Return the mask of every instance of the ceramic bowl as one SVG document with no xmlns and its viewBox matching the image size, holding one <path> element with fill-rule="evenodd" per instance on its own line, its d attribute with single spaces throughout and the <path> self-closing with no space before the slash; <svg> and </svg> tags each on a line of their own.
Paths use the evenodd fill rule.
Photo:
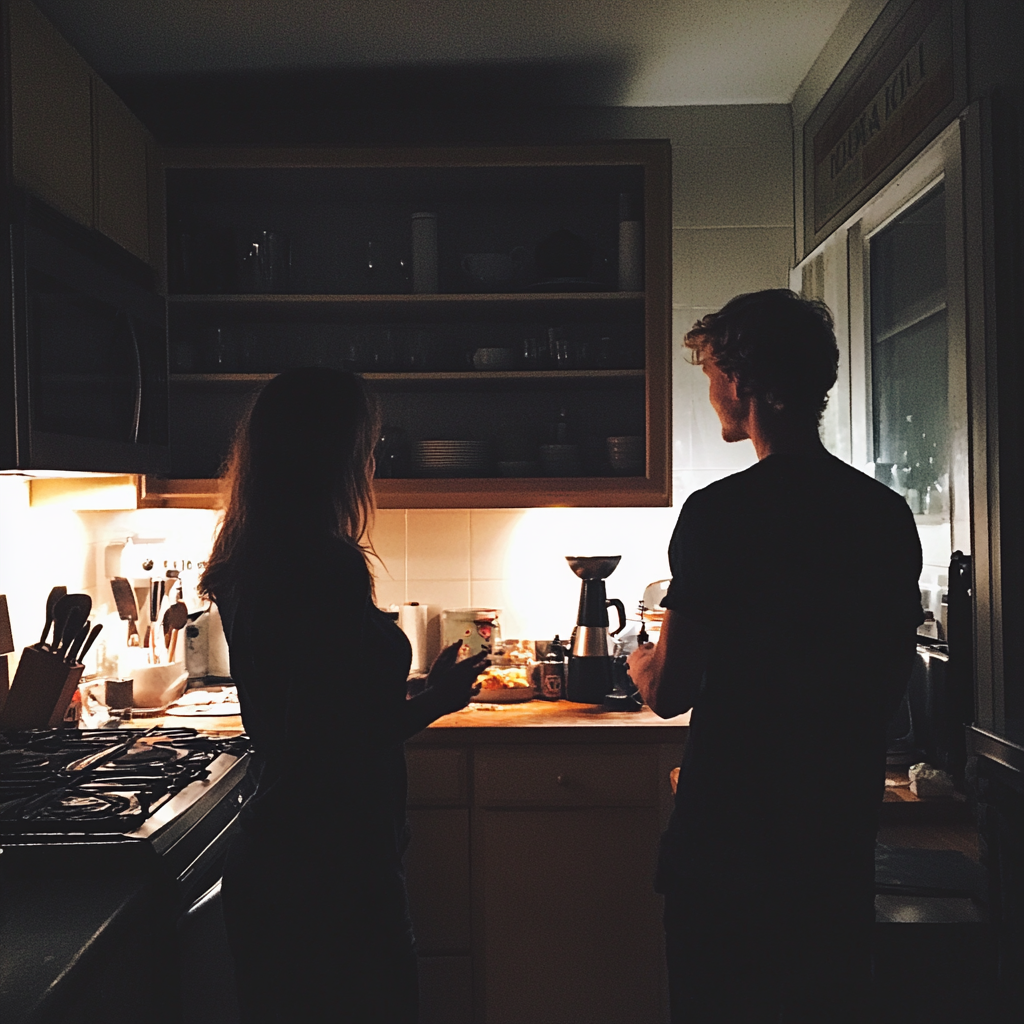
<svg viewBox="0 0 1024 1024">
<path fill-rule="evenodd" d="M 120 668 L 123 678 L 133 678 L 133 706 L 137 711 L 162 710 L 184 693 L 189 675 L 183 662 L 169 664 L 140 666 L 132 669 Z"/>
<path fill-rule="evenodd" d="M 486 347 L 476 349 L 473 354 L 472 361 L 474 368 L 478 370 L 506 370 L 513 369 L 516 364 L 516 352 L 508 348 Z"/>
</svg>

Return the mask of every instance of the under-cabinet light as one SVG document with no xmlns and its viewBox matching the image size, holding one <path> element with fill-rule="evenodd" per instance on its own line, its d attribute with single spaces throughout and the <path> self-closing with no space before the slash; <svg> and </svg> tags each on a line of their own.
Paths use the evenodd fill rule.
<svg viewBox="0 0 1024 1024">
<path fill-rule="evenodd" d="M 31 507 L 59 507 L 76 511 L 100 511 L 133 510 L 138 507 L 138 495 L 136 481 L 133 476 L 124 475 L 108 476 L 45 477 L 32 478 L 29 482 L 30 498 L 29 502 Z"/>
</svg>

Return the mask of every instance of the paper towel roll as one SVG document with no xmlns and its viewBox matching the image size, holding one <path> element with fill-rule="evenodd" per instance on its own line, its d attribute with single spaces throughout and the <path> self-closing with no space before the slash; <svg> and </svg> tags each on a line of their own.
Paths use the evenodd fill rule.
<svg viewBox="0 0 1024 1024">
<path fill-rule="evenodd" d="M 427 637 L 428 605 L 412 602 L 401 605 L 399 617 L 399 626 L 407 636 L 412 648 L 411 672 L 426 672 L 429 668 L 427 652 Z"/>
</svg>

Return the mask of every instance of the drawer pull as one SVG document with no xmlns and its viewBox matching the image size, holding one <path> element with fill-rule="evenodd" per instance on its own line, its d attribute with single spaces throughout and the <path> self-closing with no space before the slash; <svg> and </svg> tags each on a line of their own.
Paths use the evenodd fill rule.
<svg viewBox="0 0 1024 1024">
<path fill-rule="evenodd" d="M 556 775 L 556 781 L 558 785 L 565 787 L 569 785 L 570 783 L 569 777 L 563 774 Z"/>
</svg>

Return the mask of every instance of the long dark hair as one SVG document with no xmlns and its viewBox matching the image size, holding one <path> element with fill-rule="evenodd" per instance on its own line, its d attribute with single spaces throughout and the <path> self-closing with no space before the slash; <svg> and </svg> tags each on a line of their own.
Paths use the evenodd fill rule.
<svg viewBox="0 0 1024 1024">
<path fill-rule="evenodd" d="M 224 516 L 212 552 L 198 584 L 201 593 L 212 598 L 232 584 L 258 576 L 258 565 L 301 538 L 332 537 L 347 541 L 362 552 L 364 559 L 373 552 L 367 536 L 375 508 L 372 484 L 374 447 L 380 429 L 376 402 L 360 376 L 344 371 L 322 368 L 289 370 L 272 379 L 263 389 L 237 433 L 225 471 L 227 501 Z"/>
</svg>

